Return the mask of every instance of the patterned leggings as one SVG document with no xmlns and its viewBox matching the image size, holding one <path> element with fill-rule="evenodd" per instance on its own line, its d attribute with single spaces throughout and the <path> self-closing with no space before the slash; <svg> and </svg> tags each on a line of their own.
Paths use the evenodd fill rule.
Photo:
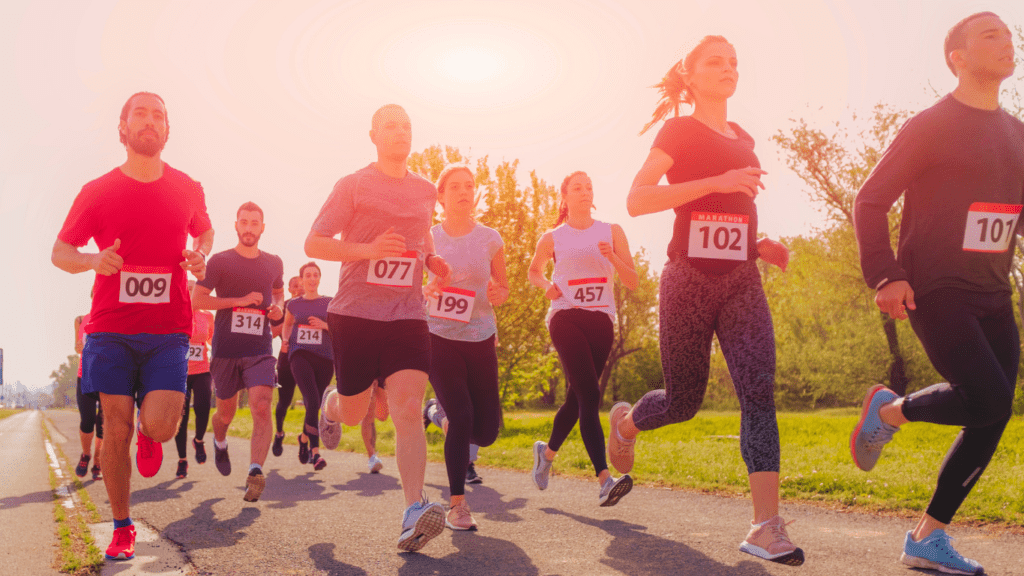
<svg viewBox="0 0 1024 576">
<path fill-rule="evenodd" d="M 660 343 L 665 389 L 648 392 L 633 408 L 633 421 L 639 430 L 649 430 L 691 419 L 701 406 L 708 382 L 712 336 L 717 335 L 731 375 L 741 407 L 740 443 L 742 456 L 749 473 L 780 470 L 780 443 L 774 403 L 775 347 L 773 325 L 756 263 L 750 260 L 723 276 L 710 276 L 693 268 L 684 258 L 667 263 L 660 280 Z"/>
</svg>

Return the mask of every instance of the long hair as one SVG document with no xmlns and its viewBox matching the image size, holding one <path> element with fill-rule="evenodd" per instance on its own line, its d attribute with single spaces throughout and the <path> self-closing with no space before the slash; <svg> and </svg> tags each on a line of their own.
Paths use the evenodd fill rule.
<svg viewBox="0 0 1024 576">
<path fill-rule="evenodd" d="M 568 217 L 568 207 L 566 199 L 569 184 L 572 178 L 578 175 L 586 175 L 586 172 L 582 171 L 576 171 L 565 177 L 560 187 L 561 197 L 558 213 L 555 223 L 552 228 L 556 228 L 563 223 L 567 221 Z"/>
<path fill-rule="evenodd" d="M 669 111 L 673 111 L 675 117 L 679 117 L 679 108 L 681 104 L 694 104 L 693 96 L 685 82 L 685 76 L 693 69 L 703 50 L 707 45 L 718 42 L 729 44 L 725 37 L 718 35 L 708 35 L 701 39 L 699 43 L 681 60 L 671 67 L 659 83 L 652 86 L 660 92 L 661 96 L 650 121 L 643 128 L 638 134 L 642 135 L 668 115 Z"/>
</svg>

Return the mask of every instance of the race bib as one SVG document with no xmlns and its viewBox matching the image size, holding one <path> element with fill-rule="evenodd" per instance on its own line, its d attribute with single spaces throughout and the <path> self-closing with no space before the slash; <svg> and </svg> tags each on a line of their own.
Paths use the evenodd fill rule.
<svg viewBox="0 0 1024 576">
<path fill-rule="evenodd" d="M 716 259 L 735 260 L 747 260 L 749 216 L 732 214 L 692 212 L 688 248 L 689 257 Z"/>
<path fill-rule="evenodd" d="M 574 307 L 581 308 L 606 308 L 611 306 L 614 301 L 613 289 L 607 277 L 591 278 L 576 279 L 568 281 L 569 293 L 564 295 L 569 298 Z"/>
<path fill-rule="evenodd" d="M 416 251 L 408 251 L 399 257 L 390 257 L 369 261 L 367 283 L 375 285 L 398 287 L 409 287 L 413 286 L 415 267 L 417 256 Z"/>
<path fill-rule="evenodd" d="M 204 360 L 204 345 L 194 345 L 190 344 L 188 349 L 187 360 L 191 362 L 200 362 Z"/>
<path fill-rule="evenodd" d="M 253 335 L 259 336 L 263 334 L 266 317 L 266 311 L 258 309 L 249 308 L 235 307 L 233 309 L 231 323 L 231 332 L 235 333 Z"/>
<path fill-rule="evenodd" d="M 968 214 L 962 250 L 978 252 L 999 253 L 1008 251 L 1023 205 L 983 203 L 976 202 L 971 204 Z"/>
<path fill-rule="evenodd" d="M 120 272 L 120 286 L 119 303 L 128 303 L 161 304 L 170 302 L 171 269 L 163 267 L 149 267 L 124 265 Z"/>
<path fill-rule="evenodd" d="M 297 344 L 314 345 L 318 345 L 323 344 L 323 329 L 299 324 L 297 331 Z"/>
<path fill-rule="evenodd" d="M 449 319 L 469 323 L 475 301 L 475 292 L 461 288 L 449 287 L 443 290 L 439 297 L 429 297 L 429 313 L 431 317 Z"/>
</svg>

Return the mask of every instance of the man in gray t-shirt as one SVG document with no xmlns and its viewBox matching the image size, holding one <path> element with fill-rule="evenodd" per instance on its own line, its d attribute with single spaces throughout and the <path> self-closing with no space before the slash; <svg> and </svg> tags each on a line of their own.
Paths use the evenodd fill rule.
<svg viewBox="0 0 1024 576">
<path fill-rule="evenodd" d="M 340 442 L 340 422 L 356 427 L 367 413 L 375 379 L 384 386 L 396 432 L 396 453 L 406 505 L 398 547 L 405 551 L 417 551 L 445 528 L 444 509 L 440 504 L 420 500 L 425 476 L 426 442 L 418 407 L 425 392 L 430 364 L 430 345 L 422 287 L 424 266 L 438 276 L 426 289 L 433 292 L 446 285 L 451 272 L 443 258 L 436 255 L 429 230 L 437 196 L 435 185 L 405 168 L 411 148 L 411 121 L 402 107 L 388 104 L 374 114 L 369 135 L 377 150 L 377 161 L 338 181 L 316 219 L 304 245 L 309 257 L 342 262 L 338 292 L 329 306 L 328 324 L 333 343 L 337 388 L 328 388 L 321 403 L 320 440 L 330 450 Z"/>
</svg>

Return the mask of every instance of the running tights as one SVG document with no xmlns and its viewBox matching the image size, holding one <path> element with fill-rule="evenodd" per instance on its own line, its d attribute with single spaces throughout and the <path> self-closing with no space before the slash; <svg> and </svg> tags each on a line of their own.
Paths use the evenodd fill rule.
<svg viewBox="0 0 1024 576">
<path fill-rule="evenodd" d="M 188 375 L 186 380 L 187 386 L 181 421 L 175 439 L 179 459 L 186 459 L 187 435 L 190 402 L 194 399 L 194 408 L 196 415 L 195 437 L 199 442 L 203 440 L 208 425 L 211 406 L 212 380 L 210 371 L 204 373 Z"/>
<path fill-rule="evenodd" d="M 614 342 L 614 327 L 610 316 L 603 312 L 581 309 L 567 309 L 556 312 L 549 322 L 549 330 L 552 342 L 559 356 L 568 384 L 567 398 L 554 417 L 553 428 L 548 444 L 550 449 L 557 452 L 578 421 L 583 442 L 597 475 L 608 468 L 606 460 L 604 435 L 599 415 L 600 396 L 599 381 Z"/>
<path fill-rule="evenodd" d="M 334 374 L 333 360 L 319 356 L 306 350 L 296 350 L 290 354 L 289 362 L 292 374 L 298 387 L 302 394 L 306 410 L 305 419 L 305 433 L 309 439 L 311 448 L 319 448 L 319 419 L 320 405 L 323 394 L 329 385 Z"/>
<path fill-rule="evenodd" d="M 774 400 L 775 348 L 773 325 L 756 263 L 750 260 L 722 276 L 712 276 L 696 270 L 684 258 L 671 261 L 665 266 L 660 282 L 660 343 L 665 389 L 649 392 L 635 404 L 632 415 L 634 423 L 639 430 L 650 430 L 691 419 L 701 407 L 708 382 L 712 337 L 717 334 L 741 407 L 740 448 L 748 472 L 778 472 L 780 465 L 780 443 Z"/>
<path fill-rule="evenodd" d="M 445 459 L 451 494 L 456 496 L 463 495 L 467 470 L 470 459 L 470 443 L 482 446 L 490 446 L 498 437 L 500 421 L 500 402 L 498 384 L 498 371 L 494 336 L 479 342 L 472 342 L 451 340 L 431 334 L 431 359 L 430 380 L 438 400 L 448 419 L 448 429 L 445 441 Z"/>
<path fill-rule="evenodd" d="M 94 430 L 97 438 L 103 439 L 103 414 L 102 409 L 98 400 L 90 395 L 83 394 L 81 387 L 81 378 L 78 378 L 76 392 L 76 398 L 77 404 L 80 414 L 80 432 L 87 434 L 93 434 Z"/>
<path fill-rule="evenodd" d="M 283 427 L 287 412 L 291 405 L 296 387 L 296 381 L 292 374 L 287 352 L 281 352 L 278 357 L 277 369 L 278 387 L 278 398 L 275 410 L 276 433 L 283 433 Z"/>
<path fill-rule="evenodd" d="M 916 310 L 908 310 L 911 324 L 934 367 L 949 382 L 936 384 L 907 396 L 901 408 L 907 420 L 963 427 L 940 466 L 936 490 L 926 512 L 936 520 L 948 524 L 991 460 L 1011 415 L 1020 355 L 1020 344 L 1010 293 L 981 293 L 952 288 L 939 288 L 916 300 Z"/>
</svg>

